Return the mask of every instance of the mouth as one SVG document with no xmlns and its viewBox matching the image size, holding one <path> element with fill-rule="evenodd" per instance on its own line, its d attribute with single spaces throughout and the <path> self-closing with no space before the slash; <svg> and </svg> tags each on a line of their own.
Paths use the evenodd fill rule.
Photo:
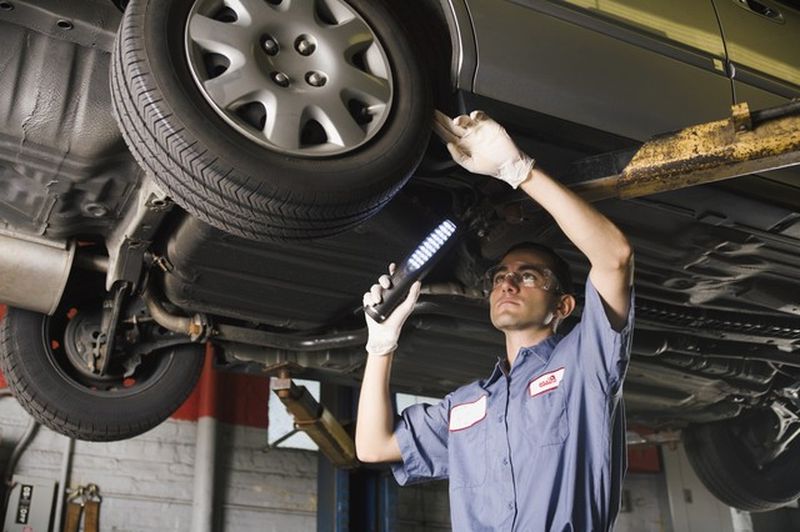
<svg viewBox="0 0 800 532">
<path fill-rule="evenodd" d="M 518 306 L 519 302 L 513 299 L 506 298 L 500 300 L 495 304 L 496 308 L 499 308 L 505 305 L 511 305 Z"/>
</svg>

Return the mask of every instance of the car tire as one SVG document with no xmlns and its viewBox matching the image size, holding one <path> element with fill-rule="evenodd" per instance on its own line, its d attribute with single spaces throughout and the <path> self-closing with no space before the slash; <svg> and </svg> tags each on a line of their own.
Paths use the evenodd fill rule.
<svg viewBox="0 0 800 532">
<path fill-rule="evenodd" d="M 369 28 L 383 53 L 377 65 L 386 60 L 388 82 L 381 82 L 381 91 L 390 87 L 391 105 L 379 106 L 382 126 L 366 135 L 363 144 L 343 147 L 331 155 L 312 151 L 333 145 L 326 129 L 323 143 L 309 147 L 311 155 L 304 155 L 302 144 L 293 152 L 287 147 L 263 145 L 255 141 L 262 133 L 234 116 L 234 111 L 215 106 L 199 77 L 186 27 L 195 7 L 194 0 L 132 0 L 128 5 L 117 37 L 112 65 L 111 86 L 114 111 L 127 144 L 142 167 L 167 191 L 174 201 L 201 220 L 237 236 L 264 241 L 318 238 L 344 231 L 376 213 L 405 184 L 424 155 L 429 140 L 432 111 L 432 89 L 410 38 L 387 3 L 370 0 L 346 0 L 347 5 Z M 296 92 L 286 101 L 293 105 L 301 105 Z M 310 120 L 297 130 L 304 135 L 313 124 Z M 369 77 L 350 76 L 357 86 Z M 338 70 L 352 74 L 344 60 Z M 254 55 L 253 62 L 263 71 L 261 60 Z M 260 3 L 267 6 L 281 3 L 276 1 Z M 289 66 L 297 61 L 287 55 Z M 345 0 L 327 0 L 343 4 Z"/>
<path fill-rule="evenodd" d="M 759 469 L 735 428 L 741 422 L 737 420 L 691 425 L 683 431 L 682 437 L 687 456 L 696 474 L 709 491 L 725 504 L 748 512 L 761 512 L 775 509 L 800 497 L 800 444 L 796 441 L 772 462 Z"/>
<path fill-rule="evenodd" d="M 203 366 L 204 348 L 197 345 L 183 345 L 146 355 L 151 366 L 150 378 L 131 388 L 104 389 L 80 381 L 58 347 L 64 341 L 50 327 L 58 315 L 67 315 L 63 308 L 53 317 L 30 311 L 9 308 L 0 328 L 0 367 L 11 391 L 23 408 L 40 423 L 57 432 L 77 439 L 95 441 L 112 441 L 130 438 L 151 429 L 166 419 L 184 402 L 195 386 Z"/>
</svg>

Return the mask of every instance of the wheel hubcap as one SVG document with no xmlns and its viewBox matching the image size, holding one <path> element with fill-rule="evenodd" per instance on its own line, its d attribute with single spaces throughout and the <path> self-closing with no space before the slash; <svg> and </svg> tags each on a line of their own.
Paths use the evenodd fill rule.
<svg viewBox="0 0 800 532">
<path fill-rule="evenodd" d="M 388 118 L 393 98 L 393 82 L 388 58 L 376 35 L 360 15 L 343 0 L 196 0 L 189 13 L 185 34 L 189 68 L 200 91 L 218 115 L 240 133 L 260 144 L 280 153 L 313 157 L 343 154 L 361 146 L 377 134 Z"/>
</svg>

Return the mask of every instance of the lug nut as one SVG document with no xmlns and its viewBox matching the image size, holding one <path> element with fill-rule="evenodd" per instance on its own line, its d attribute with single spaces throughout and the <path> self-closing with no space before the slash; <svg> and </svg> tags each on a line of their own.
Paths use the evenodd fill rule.
<svg viewBox="0 0 800 532">
<path fill-rule="evenodd" d="M 275 83 L 282 87 L 288 87 L 290 83 L 290 78 L 285 73 L 281 72 L 274 72 L 271 77 Z"/>
<path fill-rule="evenodd" d="M 263 43 L 263 47 L 267 54 L 273 56 L 278 54 L 279 48 L 278 42 L 271 38 L 266 38 Z"/>
<path fill-rule="evenodd" d="M 299 37 L 295 43 L 295 48 L 301 55 L 308 56 L 314 52 L 316 47 L 315 44 L 308 39 L 304 37 Z"/>
<path fill-rule="evenodd" d="M 321 73 L 312 71 L 312 72 L 307 73 L 305 78 L 308 84 L 315 87 L 322 87 L 326 82 L 326 77 Z"/>
</svg>

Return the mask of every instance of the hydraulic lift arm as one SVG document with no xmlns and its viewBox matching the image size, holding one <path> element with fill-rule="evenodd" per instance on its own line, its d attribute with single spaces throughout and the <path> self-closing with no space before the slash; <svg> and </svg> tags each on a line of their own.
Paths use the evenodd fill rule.
<svg viewBox="0 0 800 532">
<path fill-rule="evenodd" d="M 270 386 L 294 418 L 296 429 L 304 431 L 319 447 L 320 451 L 337 467 L 349 468 L 356 467 L 358 463 L 355 452 L 355 445 L 352 437 L 336 419 L 330 411 L 314 399 L 309 391 L 303 386 L 296 386 L 291 379 L 288 370 L 282 369 L 277 377 L 272 377 Z"/>
<path fill-rule="evenodd" d="M 684 128 L 676 132 L 656 136 L 636 150 L 620 153 L 605 154 L 587 159 L 577 165 L 576 174 L 572 176 L 570 188 L 585 199 L 592 202 L 612 198 L 629 199 L 786 167 L 800 164 L 800 101 L 795 100 L 784 105 L 751 113 L 746 103 L 734 105 L 730 118 Z"/>
</svg>

